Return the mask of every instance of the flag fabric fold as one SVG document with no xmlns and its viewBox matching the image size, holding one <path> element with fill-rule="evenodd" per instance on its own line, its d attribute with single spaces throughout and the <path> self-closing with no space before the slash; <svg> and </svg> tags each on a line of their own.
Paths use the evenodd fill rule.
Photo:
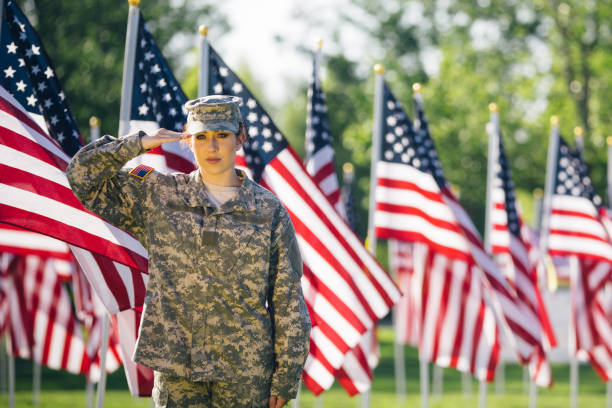
<svg viewBox="0 0 612 408">
<path fill-rule="evenodd" d="M 612 242 L 606 228 L 605 211 L 601 206 L 601 199 L 596 193 L 590 179 L 588 167 L 579 150 L 571 149 L 562 137 L 557 135 L 559 140 L 555 163 L 554 180 L 551 201 L 551 212 L 549 216 L 549 233 L 547 237 L 548 253 L 554 257 L 576 257 L 576 267 L 570 266 L 570 279 L 571 315 L 573 332 L 569 333 L 576 348 L 570 352 L 585 357 L 604 382 L 612 380 L 612 325 L 608 317 L 606 285 L 610 284 L 612 277 Z"/>
<path fill-rule="evenodd" d="M 236 160 L 238 166 L 244 168 L 253 179 L 276 194 L 287 208 L 296 231 L 301 254 L 304 262 L 302 285 L 313 325 L 311 336 L 311 353 L 307 360 L 303 377 L 305 383 L 316 395 L 333 384 L 333 371 L 341 366 L 347 351 L 356 346 L 368 329 L 372 328 L 377 320 L 388 313 L 392 304 L 399 298 L 399 291 L 382 267 L 369 253 L 309 175 L 299 158 L 255 98 L 239 79 L 227 66 L 214 49 L 210 47 L 209 77 L 210 93 L 236 95 L 243 99 L 241 113 L 246 123 L 247 139 Z"/>
<path fill-rule="evenodd" d="M 538 285 L 537 272 L 538 264 L 533 262 L 530 258 L 531 247 L 527 231 L 521 217 L 515 195 L 514 187 L 511 176 L 511 172 L 504 148 L 500 133 L 494 124 L 490 123 L 490 131 L 496 132 L 499 139 L 494 156 L 498 159 L 494 165 L 494 172 L 493 185 L 487 187 L 491 189 L 492 204 L 490 229 L 489 234 L 491 246 L 491 251 L 502 273 L 517 296 L 520 307 L 532 326 L 539 332 L 540 345 L 531 357 L 529 363 L 530 375 L 537 385 L 549 387 L 552 385 L 552 373 L 545 353 L 557 344 L 550 320 Z"/>
</svg>

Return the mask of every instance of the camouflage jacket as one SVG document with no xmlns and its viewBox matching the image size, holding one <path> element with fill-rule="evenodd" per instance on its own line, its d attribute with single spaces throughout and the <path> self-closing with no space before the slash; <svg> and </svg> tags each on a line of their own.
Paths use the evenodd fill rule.
<svg viewBox="0 0 612 408">
<path fill-rule="evenodd" d="M 107 135 L 86 146 L 75 155 L 67 170 L 67 176 L 75 194 L 87 208 L 119 227 L 131 233 L 145 246 L 149 254 L 149 279 L 134 361 L 156 370 L 197 381 L 250 382 L 265 384 L 272 378 L 271 394 L 290 399 L 295 397 L 301 373 L 309 348 L 310 323 L 300 284 L 302 264 L 293 226 L 287 212 L 276 196 L 239 173 L 243 182 L 236 197 L 216 209 L 208 199 L 198 170 L 188 174 L 164 174 L 153 172 L 141 180 L 122 168 L 126 162 L 144 152 L 140 140 L 143 132 L 117 139 Z"/>
</svg>

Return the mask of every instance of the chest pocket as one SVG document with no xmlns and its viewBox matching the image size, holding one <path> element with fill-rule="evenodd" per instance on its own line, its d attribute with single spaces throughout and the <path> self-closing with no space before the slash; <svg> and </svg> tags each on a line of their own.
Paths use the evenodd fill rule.
<svg viewBox="0 0 612 408">
<path fill-rule="evenodd" d="M 216 230 L 217 234 L 218 254 L 222 259 L 224 266 L 224 273 L 231 274 L 235 278 L 250 278 L 263 277 L 267 274 L 270 252 L 270 221 L 254 215 L 248 214 L 235 213 L 219 217 Z"/>
</svg>

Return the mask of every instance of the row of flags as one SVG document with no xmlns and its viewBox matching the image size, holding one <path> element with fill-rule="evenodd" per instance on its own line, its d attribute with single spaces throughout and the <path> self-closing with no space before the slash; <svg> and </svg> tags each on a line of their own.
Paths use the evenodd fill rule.
<svg viewBox="0 0 612 408">
<path fill-rule="evenodd" d="M 390 240 L 391 264 L 404 295 L 351 229 L 351 208 L 343 203 L 335 167 L 325 101 L 318 76 L 319 56 L 315 58 L 309 95 L 305 158 L 304 164 L 254 96 L 210 46 L 208 66 L 208 93 L 240 95 L 248 138 L 236 161 L 252 178 L 279 196 L 292 217 L 304 263 L 302 286 L 312 322 L 311 344 L 303 375 L 304 384 L 316 395 L 330 388 L 336 378 L 351 396 L 369 390 L 377 358 L 376 323 L 399 300 L 399 334 L 406 343 L 419 346 L 421 359 L 472 373 L 477 379 L 492 381 L 499 358 L 502 334 L 538 385 L 551 386 L 552 377 L 545 353 L 557 344 L 537 282 L 538 246 L 521 218 L 497 122 L 492 121 L 488 130 L 497 135 L 493 166 L 488 243 L 484 242 L 446 180 L 429 129 L 420 94 L 415 94 L 415 117 L 412 121 L 387 84 L 383 84 L 381 148 L 376 160 L 375 221 L 376 237 Z M 123 362 L 133 395 L 150 395 L 152 372 L 131 362 L 147 280 L 147 252 L 134 238 L 85 210 L 71 192 L 64 173 L 71 156 L 84 144 L 53 68 L 36 33 L 14 2 L 8 1 L 3 15 L 0 42 L 0 202 L 0 238 L 0 252 L 5 253 L 0 286 L 0 330 L 10 331 L 16 355 L 40 356 L 40 361 L 53 367 L 87 372 L 95 363 L 100 341 L 99 315 L 92 311 L 85 317 L 47 309 L 62 304 L 62 274 L 50 265 L 68 261 L 78 292 L 91 292 L 77 301 L 88 305 L 95 296 L 114 317 L 110 337 L 111 370 Z M 612 375 L 612 334 L 606 286 L 610 279 L 612 252 L 607 214 L 594 194 L 584 159 L 558 136 L 554 181 L 551 191 L 544 254 L 578 258 L 580 268 L 572 276 L 572 318 L 575 323 L 576 351 L 585 355 L 605 381 Z M 151 131 L 159 127 L 180 130 L 185 122 L 185 96 L 136 7 L 131 7 L 137 26 L 134 44 L 132 83 L 123 84 L 130 89 L 128 122 L 122 129 Z M 137 159 L 162 171 L 190 171 L 195 168 L 191 151 L 178 143 L 165 145 Z M 49 344 L 59 344 L 49 335 L 61 332 L 72 349 L 51 353 L 56 360 L 47 363 Z M 53 329 L 28 329 L 32 318 L 40 315 Z M 74 326 L 84 321 L 89 331 L 87 345 Z M 39 300 L 43 292 L 55 296 L 53 302 Z M 45 283 L 33 291 L 27 282 Z M 24 355 L 15 350 L 23 344 Z"/>
</svg>

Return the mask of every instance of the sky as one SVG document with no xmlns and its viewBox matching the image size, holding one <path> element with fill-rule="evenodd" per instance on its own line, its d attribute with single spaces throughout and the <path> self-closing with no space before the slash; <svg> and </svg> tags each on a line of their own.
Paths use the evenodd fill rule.
<svg viewBox="0 0 612 408">
<path fill-rule="evenodd" d="M 260 0 L 256 1 L 234 0 L 227 0 L 217 6 L 226 15 L 232 28 L 228 34 L 222 35 L 216 30 L 213 24 L 207 24 L 210 29 L 208 37 L 210 42 L 230 67 L 236 69 L 241 65 L 246 64 L 257 80 L 265 85 L 263 89 L 266 99 L 275 104 L 280 104 L 288 97 L 292 87 L 286 85 L 309 81 L 312 70 L 312 59 L 303 52 L 298 51 L 298 47 L 315 51 L 319 40 L 323 41 L 322 52 L 336 52 L 340 46 L 347 57 L 358 59 L 363 51 L 363 44 L 368 40 L 358 30 L 345 23 L 338 41 L 332 39 L 333 28 L 339 24 L 340 18 L 339 10 L 346 11 L 353 8 L 347 0 L 311 0 L 307 2 L 295 0 Z M 309 16 L 308 21 L 298 18 L 294 14 L 301 11 Z"/>
</svg>

